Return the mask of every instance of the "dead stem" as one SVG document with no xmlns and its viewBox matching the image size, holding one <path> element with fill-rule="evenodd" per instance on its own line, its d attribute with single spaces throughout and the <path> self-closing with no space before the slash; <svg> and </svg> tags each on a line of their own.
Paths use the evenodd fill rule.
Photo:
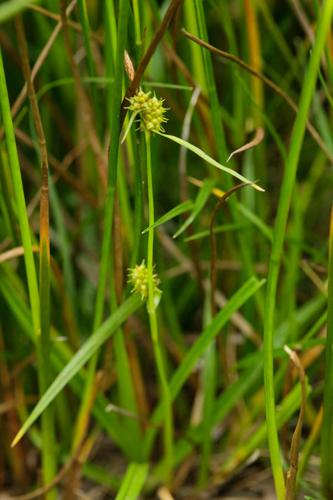
<svg viewBox="0 0 333 500">
<path fill-rule="evenodd" d="M 11 500 L 32 500 L 36 498 L 42 497 L 60 483 L 68 473 L 73 464 L 80 460 L 81 453 L 84 448 L 85 442 L 83 441 L 78 447 L 76 451 L 72 455 L 67 462 L 57 474 L 52 481 L 48 484 L 33 491 L 28 494 L 10 497 Z"/>
<path fill-rule="evenodd" d="M 301 436 L 307 395 L 306 384 L 306 378 L 303 366 L 296 352 L 285 346 L 284 349 L 285 350 L 296 367 L 298 371 L 301 385 L 301 391 L 302 395 L 299 415 L 292 439 L 289 456 L 290 458 L 290 465 L 286 477 L 286 500 L 295 500 L 296 479 L 298 466 L 298 459 Z"/>
<path fill-rule="evenodd" d="M 15 384 L 13 384 L 12 378 L 8 368 L 6 358 L 5 356 L 0 356 L 0 386 L 3 403 L 1 405 L 1 409 L 0 414 L 6 412 L 6 414 L 2 420 L 2 432 L 8 435 L 9 441 L 13 439 L 20 427 L 20 425 L 16 409 L 17 407 L 17 403 L 15 395 Z M 22 488 L 26 487 L 28 479 L 27 465 L 25 459 L 25 445 L 22 441 L 15 449 L 11 450 L 12 457 L 8 456 L 7 459 L 9 458 L 8 463 L 12 471 L 14 482 Z M 4 338 L 2 328 L 0 328 L 0 352 L 3 353 L 5 352 Z M 6 457 L 8 451 L 7 446 L 4 450 L 4 454 Z"/>
<path fill-rule="evenodd" d="M 156 31 L 155 35 L 142 58 L 134 75 L 133 80 L 131 81 L 121 105 L 120 124 L 120 129 L 121 129 L 127 112 L 126 107 L 128 104 L 128 99 L 134 95 L 140 84 L 145 71 L 151 59 L 155 52 L 157 47 L 169 25 L 183 1 L 184 0 L 172 0 L 164 16 L 160 25 Z"/>
<path fill-rule="evenodd" d="M 42 66 L 46 59 L 60 31 L 62 27 L 62 22 L 59 22 L 54 29 L 43 49 L 39 55 L 31 71 L 31 78 L 33 82 L 38 72 Z M 27 95 L 27 84 L 25 83 L 19 95 L 15 101 L 13 105 L 11 110 L 12 118 L 16 116 L 24 101 Z M 66 10 L 66 17 L 68 17 L 74 8 L 76 4 L 76 0 L 72 0 Z M 0 140 L 3 136 L 4 130 L 2 127 L 0 130 Z"/>
<path fill-rule="evenodd" d="M 18 246 L 20 247 L 11 248 L 11 249 L 4 252 L 0 253 L 0 263 L 16 258 L 20 256 L 24 255 L 24 250 L 23 246 Z M 33 252 L 39 252 L 39 247 L 35 245 L 32 248 Z"/>
<path fill-rule="evenodd" d="M 264 129 L 260 127 L 256 130 L 256 132 L 254 137 L 252 140 L 245 144 L 241 147 L 233 151 L 229 156 L 227 160 L 227 162 L 235 155 L 248 150 L 249 149 L 254 147 L 260 144 L 264 138 L 265 134 Z"/>
<path fill-rule="evenodd" d="M 47 17 L 56 21 L 62 25 L 61 16 L 57 14 L 52 12 L 45 8 L 39 5 L 34 5 L 32 4 L 28 6 L 32 11 L 38 12 L 46 17 Z M 68 19 L 67 23 L 69 27 L 80 33 L 82 33 L 82 29 L 81 25 L 77 22 Z M 97 34 L 92 32 L 91 34 L 91 38 L 95 40 L 99 45 L 103 45 L 103 39 Z M 69 6 L 66 10 L 68 11 Z M 68 12 L 67 15 L 68 17 Z"/>
<path fill-rule="evenodd" d="M 247 34 L 250 62 L 252 67 L 259 73 L 262 71 L 261 51 L 260 38 L 258 26 L 257 13 L 257 8 L 256 4 L 250 0 L 243 0 Z M 262 121 L 260 111 L 262 111 L 264 104 L 264 96 L 262 80 L 258 79 L 253 75 L 251 79 L 251 93 L 253 94 L 254 100 L 258 106 L 253 111 L 256 128 L 260 128 Z"/>
<path fill-rule="evenodd" d="M 49 163 L 56 173 L 53 175 L 52 180 L 55 183 L 61 178 L 88 203 L 95 208 L 99 207 L 96 199 L 90 191 L 88 191 L 80 179 L 78 179 L 75 175 L 68 171 L 68 169 L 72 162 L 86 149 L 87 145 L 82 141 L 66 154 L 62 161 L 58 160 L 55 156 L 49 153 L 48 155 Z M 21 129 L 17 128 L 15 134 L 19 141 L 30 148 L 35 148 L 35 142 L 25 133 Z"/>
</svg>

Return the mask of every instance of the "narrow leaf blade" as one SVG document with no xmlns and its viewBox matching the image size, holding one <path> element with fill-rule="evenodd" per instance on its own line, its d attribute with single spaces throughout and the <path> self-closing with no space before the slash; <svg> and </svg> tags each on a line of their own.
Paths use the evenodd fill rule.
<svg viewBox="0 0 333 500">
<path fill-rule="evenodd" d="M 0 23 L 7 21 L 7 20 L 15 15 L 16 15 L 22 10 L 28 7 L 29 4 L 38 2 L 38 0 L 10 0 L 0 6 Z"/>
<path fill-rule="evenodd" d="M 15 446 L 31 426 L 60 392 L 77 373 L 90 358 L 115 331 L 120 327 L 123 322 L 141 306 L 142 302 L 138 296 L 133 295 L 122 304 L 91 336 L 82 346 L 56 378 L 47 390 L 34 408 L 29 416 L 17 434 L 13 441 L 12 446 Z"/>
<path fill-rule="evenodd" d="M 179 144 L 181 146 L 186 148 L 194 153 L 213 166 L 223 171 L 244 182 L 251 184 L 253 188 L 259 191 L 264 191 L 264 189 L 254 183 L 237 172 L 219 163 L 199 148 L 184 140 L 175 136 L 167 134 L 158 134 Z"/>
<path fill-rule="evenodd" d="M 199 191 L 193 206 L 193 209 L 190 215 L 173 236 L 173 238 L 177 238 L 181 234 L 188 228 L 200 213 L 205 205 L 210 195 L 212 189 L 214 185 L 214 181 L 209 179 L 205 180 L 200 190 Z"/>
<path fill-rule="evenodd" d="M 192 209 L 193 205 L 193 203 L 191 200 L 187 200 L 179 204 L 167 212 L 162 216 L 158 219 L 156 221 L 153 225 L 148 227 L 142 231 L 142 235 L 146 233 L 151 229 L 155 228 L 184 213 Z"/>
<path fill-rule="evenodd" d="M 142 489 L 147 477 L 149 468 L 149 464 L 145 463 L 141 464 L 132 462 L 129 466 L 127 470 L 115 500 L 124 500 L 138 498 L 139 495 Z"/>
</svg>

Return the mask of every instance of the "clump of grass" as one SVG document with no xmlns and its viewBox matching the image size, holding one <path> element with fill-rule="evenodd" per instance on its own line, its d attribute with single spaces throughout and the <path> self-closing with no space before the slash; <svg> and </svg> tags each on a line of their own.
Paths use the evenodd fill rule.
<svg viewBox="0 0 333 500">
<path fill-rule="evenodd" d="M 0 7 L 0 269 L 0 382 L 3 459 L 0 463 L 0 488 L 14 495 L 75 498 L 81 491 L 95 499 L 97 488 L 111 498 L 226 496 L 246 497 L 264 490 L 258 472 L 267 470 L 277 498 L 332 498 L 331 318 L 332 229 L 329 236 L 332 175 L 332 54 L 329 28 L 332 18 L 333 0 L 281 10 L 279 3 L 168 0 L 88 2 L 39 3 L 9 0 Z"/>
</svg>

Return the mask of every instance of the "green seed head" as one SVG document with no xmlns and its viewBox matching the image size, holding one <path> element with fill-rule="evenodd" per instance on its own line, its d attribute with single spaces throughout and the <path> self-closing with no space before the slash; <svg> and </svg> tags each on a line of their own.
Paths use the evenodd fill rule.
<svg viewBox="0 0 333 500">
<path fill-rule="evenodd" d="M 151 92 L 145 93 L 140 89 L 134 96 L 128 99 L 129 103 L 128 110 L 132 111 L 140 116 L 140 129 L 149 131 L 150 132 L 164 132 L 163 123 L 167 122 L 167 118 L 164 116 L 167 110 L 163 105 L 164 99 L 158 99 L 156 96 L 150 97 Z"/>
<path fill-rule="evenodd" d="M 144 260 L 140 265 L 136 265 L 135 267 L 128 270 L 128 282 L 133 285 L 132 292 L 140 295 L 142 300 L 146 300 L 148 297 L 148 270 L 146 266 Z M 158 287 L 160 281 L 157 274 L 153 274 L 153 278 L 154 296 L 160 297 L 161 291 Z"/>
</svg>

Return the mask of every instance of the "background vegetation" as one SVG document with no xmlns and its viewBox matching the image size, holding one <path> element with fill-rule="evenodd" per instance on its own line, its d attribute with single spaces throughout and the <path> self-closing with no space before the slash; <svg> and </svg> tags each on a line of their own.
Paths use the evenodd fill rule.
<svg viewBox="0 0 333 500">
<path fill-rule="evenodd" d="M 331 237 L 332 167 L 333 40 L 330 32 L 333 0 L 228 0 L 105 0 L 42 1 L 7 0 L 0 5 L 0 350 L 1 433 L 0 490 L 24 498 L 180 498 L 333 498 L 333 367 L 332 360 L 333 326 Z M 166 110 L 164 126 L 148 130 L 146 103 L 135 116 L 131 104 L 139 88 Z"/>
</svg>

